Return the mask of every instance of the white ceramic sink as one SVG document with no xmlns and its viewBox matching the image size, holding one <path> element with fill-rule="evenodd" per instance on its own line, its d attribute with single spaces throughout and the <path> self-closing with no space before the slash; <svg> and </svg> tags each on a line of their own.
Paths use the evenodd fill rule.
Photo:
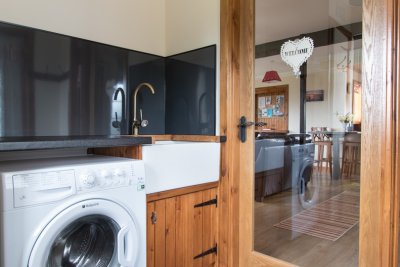
<svg viewBox="0 0 400 267">
<path fill-rule="evenodd" d="M 143 145 L 142 155 L 145 166 L 146 184 L 146 191 L 148 194 L 158 192 L 200 184 L 211 182 L 219 180 L 220 154 L 220 144 L 211 142 L 192 142 L 170 141 L 158 141 L 154 144 L 150 145 Z"/>
</svg>

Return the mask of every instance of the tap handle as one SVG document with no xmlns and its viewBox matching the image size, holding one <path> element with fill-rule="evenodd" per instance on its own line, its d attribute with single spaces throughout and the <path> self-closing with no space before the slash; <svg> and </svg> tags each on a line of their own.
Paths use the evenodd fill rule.
<svg viewBox="0 0 400 267">
<path fill-rule="evenodd" d="M 143 120 L 143 116 L 142 109 L 140 109 L 140 123 L 141 127 L 145 127 L 149 124 L 148 120 Z"/>
<path fill-rule="evenodd" d="M 142 120 L 141 123 L 141 127 L 147 127 L 149 123 L 148 120 Z"/>
</svg>

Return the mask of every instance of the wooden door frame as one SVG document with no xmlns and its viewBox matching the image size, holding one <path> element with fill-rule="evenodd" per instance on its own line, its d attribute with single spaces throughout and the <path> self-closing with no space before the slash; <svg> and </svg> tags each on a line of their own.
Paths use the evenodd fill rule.
<svg viewBox="0 0 400 267">
<path fill-rule="evenodd" d="M 398 91 L 399 71 L 399 22 L 398 15 L 400 11 L 396 0 L 363 0 L 363 86 L 362 153 L 360 225 L 360 252 L 359 266 L 397 266 L 399 199 L 398 163 L 399 139 L 399 119 L 397 113 L 400 100 Z M 253 164 L 239 165 L 245 160 L 250 161 L 254 158 L 252 144 L 254 140 L 253 129 L 248 129 L 248 141 L 244 143 L 239 142 L 237 126 L 240 116 L 245 115 L 250 120 L 254 120 L 254 1 L 242 0 L 221 0 L 221 13 L 220 110 L 221 135 L 227 135 L 227 142 L 222 145 L 219 216 L 219 266 L 292 266 L 287 263 L 253 251 L 253 204 L 254 168 Z"/>
</svg>

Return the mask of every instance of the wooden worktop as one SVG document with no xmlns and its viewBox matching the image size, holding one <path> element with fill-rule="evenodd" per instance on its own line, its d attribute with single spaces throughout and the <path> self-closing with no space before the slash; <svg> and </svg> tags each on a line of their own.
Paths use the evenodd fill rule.
<svg viewBox="0 0 400 267">
<path fill-rule="evenodd" d="M 221 143 L 226 141 L 226 137 L 224 136 L 218 136 L 198 135 L 140 135 L 138 136 L 145 137 L 151 137 L 152 139 L 152 143 L 154 143 L 157 141 L 182 141 L 201 142 L 212 142 Z"/>
</svg>

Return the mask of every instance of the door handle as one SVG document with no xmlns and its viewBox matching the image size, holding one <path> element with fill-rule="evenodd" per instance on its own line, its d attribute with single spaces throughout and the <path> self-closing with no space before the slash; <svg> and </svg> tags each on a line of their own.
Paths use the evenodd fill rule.
<svg viewBox="0 0 400 267">
<path fill-rule="evenodd" d="M 126 226 L 121 228 L 117 235 L 117 256 L 119 264 L 122 264 L 120 265 L 126 267 L 133 266 L 134 264 L 134 260 L 136 259 L 128 259 L 126 254 L 128 254 L 125 240 L 126 236 L 127 236 L 130 229 L 128 226 Z"/>
<path fill-rule="evenodd" d="M 240 119 L 238 127 L 239 127 L 239 137 L 242 143 L 246 141 L 247 139 L 246 129 L 247 127 L 255 125 L 256 126 L 265 126 L 268 124 L 264 122 L 255 122 L 247 121 L 246 117 L 244 116 L 243 115 Z"/>
</svg>

